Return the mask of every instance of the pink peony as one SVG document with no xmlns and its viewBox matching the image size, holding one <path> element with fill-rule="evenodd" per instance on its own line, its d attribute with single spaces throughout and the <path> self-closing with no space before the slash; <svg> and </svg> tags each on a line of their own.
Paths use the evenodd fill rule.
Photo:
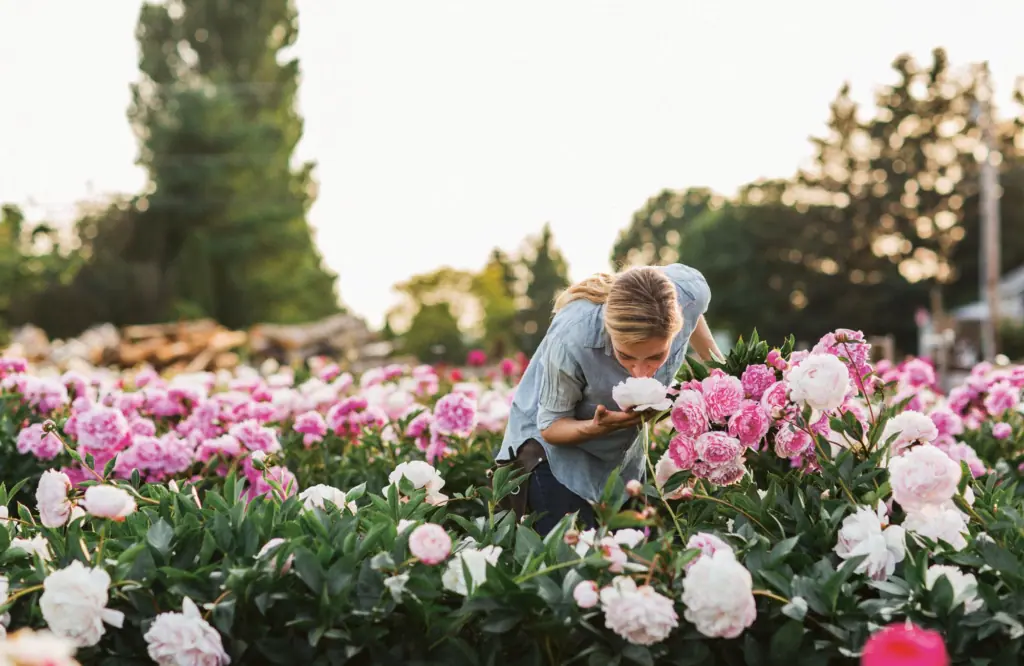
<svg viewBox="0 0 1024 666">
<path fill-rule="evenodd" d="M 246 497 L 250 500 L 256 497 L 265 495 L 269 493 L 274 497 L 282 501 L 298 493 L 298 483 L 294 474 L 284 467 L 276 466 L 265 472 L 254 481 L 250 479 L 252 484 L 246 493 Z M 272 481 L 279 488 L 273 488 Z"/>
<path fill-rule="evenodd" d="M 1012 426 L 1007 423 L 1002 422 L 996 423 L 992 426 L 992 436 L 998 440 L 1004 440 L 1009 438 L 1012 434 Z M 20 449 L 20 438 L 19 440 L 19 451 Z"/>
<path fill-rule="evenodd" d="M 487 362 L 487 355 L 483 350 L 475 349 L 470 351 L 467 355 L 466 364 L 472 367 L 479 367 L 484 366 Z"/>
<path fill-rule="evenodd" d="M 998 417 L 1010 410 L 1015 409 L 1020 402 L 1020 389 L 1014 386 L 1009 381 L 1000 381 L 989 387 L 988 394 L 984 401 L 985 408 L 990 416 L 994 417 Z"/>
<path fill-rule="evenodd" d="M 718 431 L 706 432 L 695 440 L 695 450 L 700 458 L 711 465 L 722 464 L 734 459 L 742 452 L 743 446 L 739 440 L 723 432 Z"/>
<path fill-rule="evenodd" d="M 579 607 L 583 609 L 588 609 L 596 606 L 599 602 L 599 593 L 597 585 L 593 580 L 586 580 L 577 584 L 573 591 L 573 597 Z"/>
<path fill-rule="evenodd" d="M 720 371 L 716 370 L 708 377 L 702 381 L 702 392 L 710 421 L 717 423 L 724 423 L 726 419 L 738 410 L 744 398 L 744 391 L 741 381 Z"/>
<path fill-rule="evenodd" d="M 766 390 L 777 381 L 776 371 L 766 365 L 760 364 L 755 364 L 747 367 L 742 374 L 741 378 L 741 382 L 747 398 L 754 400 L 760 400 Z"/>
<path fill-rule="evenodd" d="M 939 435 L 949 435 L 956 436 L 964 433 L 964 425 L 961 417 L 952 410 L 946 407 L 942 407 L 932 411 L 929 416 L 938 430 Z"/>
<path fill-rule="evenodd" d="M 768 388 L 763 395 L 761 399 L 761 404 L 766 413 L 773 419 L 777 420 L 786 416 L 793 406 L 789 399 L 789 386 L 787 382 L 783 381 L 779 381 Z"/>
<path fill-rule="evenodd" d="M 408 544 L 411 554 L 425 564 L 433 566 L 444 561 L 450 553 L 452 545 L 452 540 L 442 526 L 431 523 L 426 523 L 416 527 L 410 535 Z"/>
<path fill-rule="evenodd" d="M 307 448 L 313 444 L 321 441 L 326 435 L 328 431 L 327 423 L 321 414 L 315 411 L 309 411 L 303 413 L 296 417 L 293 427 L 295 431 L 304 435 L 303 442 Z"/>
<path fill-rule="evenodd" d="M 935 386 L 936 378 L 934 369 L 930 364 L 921 359 L 911 359 L 905 363 L 902 369 L 905 383 L 909 386 L 916 388 Z"/>
<path fill-rule="evenodd" d="M 671 419 L 674 426 L 679 433 L 691 437 L 696 437 L 706 432 L 709 428 L 709 419 L 706 405 L 702 394 L 693 390 L 681 390 L 674 403 L 671 413 Z"/>
<path fill-rule="evenodd" d="M 814 442 L 808 433 L 790 424 L 786 423 L 781 425 L 775 436 L 775 451 L 778 456 L 782 458 L 792 458 L 804 454 L 813 448 Z"/>
<path fill-rule="evenodd" d="M 950 662 L 941 634 L 936 631 L 923 629 L 908 623 L 894 623 L 872 634 L 865 643 L 861 658 L 861 666 L 948 666 Z"/>
<path fill-rule="evenodd" d="M 772 349 L 767 356 L 766 364 L 771 367 L 779 371 L 785 371 L 788 367 L 788 363 L 782 356 L 778 349 Z"/>
<path fill-rule="evenodd" d="M 757 448 L 760 442 L 768 432 L 770 425 L 770 420 L 760 403 L 753 400 L 745 400 L 738 411 L 731 417 L 728 423 L 728 431 L 729 435 L 736 438 L 746 447 Z"/>
<path fill-rule="evenodd" d="M 438 400 L 434 407 L 432 429 L 441 435 L 454 435 L 462 437 L 470 436 L 476 424 L 477 412 L 475 401 L 466 395 L 459 393 L 449 393 Z"/>
<path fill-rule="evenodd" d="M 57 456 L 63 448 L 61 440 L 55 432 L 45 432 L 43 423 L 36 423 L 25 428 L 20 431 L 17 438 L 17 449 L 19 453 L 26 454 L 30 453 L 40 460 L 51 460 Z"/>
<path fill-rule="evenodd" d="M 113 408 L 100 405 L 95 405 L 77 415 L 76 428 L 78 443 L 77 449 L 84 459 L 86 455 L 92 455 L 98 467 L 102 467 L 120 451 L 131 443 L 131 435 L 127 420 L 122 412 Z"/>
<path fill-rule="evenodd" d="M 706 477 L 712 484 L 719 486 L 726 486 L 734 484 L 740 481 L 747 470 L 746 470 L 742 456 L 736 458 L 723 464 L 712 467 Z"/>
</svg>

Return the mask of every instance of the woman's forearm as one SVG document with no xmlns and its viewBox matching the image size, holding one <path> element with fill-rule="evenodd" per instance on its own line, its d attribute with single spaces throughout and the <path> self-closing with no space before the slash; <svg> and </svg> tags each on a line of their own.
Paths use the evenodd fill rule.
<svg viewBox="0 0 1024 666">
<path fill-rule="evenodd" d="M 718 347 L 713 335 L 703 315 L 698 318 L 696 327 L 691 335 L 690 342 L 691 347 L 698 353 L 702 361 L 707 362 L 713 360 L 724 360 L 724 356 Z"/>
<path fill-rule="evenodd" d="M 550 444 L 558 446 L 573 446 L 593 439 L 601 434 L 595 431 L 593 420 L 582 421 L 571 418 L 563 418 L 554 422 L 547 428 L 541 432 L 541 436 Z"/>
</svg>

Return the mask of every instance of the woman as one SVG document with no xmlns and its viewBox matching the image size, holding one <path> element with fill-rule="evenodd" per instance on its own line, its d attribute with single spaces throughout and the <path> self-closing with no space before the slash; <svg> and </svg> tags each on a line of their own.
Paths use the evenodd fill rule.
<svg viewBox="0 0 1024 666">
<path fill-rule="evenodd" d="M 579 512 L 582 522 L 593 525 L 592 502 L 597 502 L 612 471 L 618 467 L 624 480 L 644 478 L 645 455 L 638 437 L 641 415 L 620 411 L 612 398 L 612 387 L 629 377 L 654 377 L 668 386 L 682 363 L 689 342 L 703 360 L 722 356 L 703 317 L 710 299 L 710 289 L 699 271 L 680 264 L 635 268 L 616 275 L 598 274 L 570 287 L 555 303 L 553 320 L 516 391 L 504 439 L 496 458 L 500 462 L 515 459 L 531 475 L 526 489 L 528 509 L 539 516 L 534 528 L 545 535 L 568 513 Z"/>
</svg>

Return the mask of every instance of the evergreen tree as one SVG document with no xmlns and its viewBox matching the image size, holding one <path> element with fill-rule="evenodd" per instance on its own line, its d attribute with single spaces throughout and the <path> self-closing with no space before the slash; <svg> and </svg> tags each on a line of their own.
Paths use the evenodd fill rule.
<svg viewBox="0 0 1024 666">
<path fill-rule="evenodd" d="M 231 327 L 263 321 L 297 322 L 326 315 L 338 309 L 333 275 L 324 269 L 305 216 L 315 195 L 311 162 L 292 168 L 292 154 L 302 134 L 302 120 L 294 105 L 299 82 L 299 63 L 284 53 L 296 42 L 298 23 L 292 0 L 267 0 L 257 3 L 229 3 L 216 0 L 173 0 L 166 4 L 144 4 L 137 28 L 142 79 L 133 89 L 133 104 L 128 114 L 141 141 L 140 163 L 149 171 L 149 193 L 135 202 L 139 213 L 126 254 L 131 261 L 155 264 L 162 278 L 160 294 L 169 315 L 206 314 Z"/>
<path fill-rule="evenodd" d="M 616 270 L 629 266 L 670 264 L 678 260 L 678 247 L 689 226 L 705 211 L 719 207 L 724 203 L 724 197 L 715 194 L 708 188 L 696 187 L 682 191 L 664 190 L 647 200 L 643 207 L 635 213 L 629 226 L 620 233 L 612 251 L 611 262 Z"/>
<path fill-rule="evenodd" d="M 522 261 L 529 275 L 525 292 L 525 307 L 520 310 L 519 317 L 520 349 L 528 354 L 532 354 L 538 347 L 550 324 L 554 303 L 559 293 L 569 285 L 567 264 L 555 244 L 549 224 L 545 224 L 539 237 L 529 242 L 527 255 Z"/>
</svg>

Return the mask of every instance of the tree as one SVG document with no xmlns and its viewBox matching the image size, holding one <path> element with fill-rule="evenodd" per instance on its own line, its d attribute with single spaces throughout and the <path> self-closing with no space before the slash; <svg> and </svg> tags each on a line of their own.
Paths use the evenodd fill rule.
<svg viewBox="0 0 1024 666">
<path fill-rule="evenodd" d="M 549 327 L 554 303 L 559 293 L 569 285 L 567 264 L 555 244 L 549 224 L 545 224 L 538 238 L 527 241 L 527 246 L 522 262 L 528 275 L 523 306 L 520 310 L 518 328 L 520 340 L 520 349 L 530 355 L 536 350 Z"/>
<path fill-rule="evenodd" d="M 302 134 L 302 120 L 295 107 L 299 70 L 298 61 L 285 55 L 297 38 L 297 14 L 291 0 L 269 0 L 259 3 L 227 3 L 214 0 L 173 0 L 166 4 L 144 4 L 137 27 L 142 79 L 133 89 L 133 104 L 128 113 L 141 143 L 139 162 L 149 173 L 149 190 L 134 203 L 138 212 L 125 255 L 130 261 L 153 264 L 161 279 L 159 294 L 168 316 L 206 314 L 229 326 L 244 326 L 260 321 L 294 322 L 326 315 L 338 310 L 334 276 L 324 268 L 305 217 L 315 195 L 311 162 L 292 168 L 291 156 Z"/>
<path fill-rule="evenodd" d="M 403 353 L 410 354 L 423 362 L 436 362 L 461 363 L 465 361 L 467 350 L 459 324 L 448 303 L 438 302 L 421 306 L 415 314 L 408 330 L 401 336 L 399 348 Z"/>
<path fill-rule="evenodd" d="M 620 233 L 612 251 L 611 262 L 615 269 L 631 266 L 674 263 L 678 258 L 677 251 L 680 241 L 691 224 L 705 211 L 719 207 L 726 199 L 707 188 L 695 187 L 683 191 L 663 190 L 647 200 L 644 206 L 635 213 L 629 226 Z"/>
<path fill-rule="evenodd" d="M 483 313 L 481 345 L 493 357 L 501 357 L 509 355 L 518 348 L 515 331 L 517 312 L 514 292 L 516 280 L 511 264 L 502 251 L 496 249 L 492 253 L 490 260 L 481 272 L 473 278 L 472 292 L 479 301 Z"/>
</svg>

